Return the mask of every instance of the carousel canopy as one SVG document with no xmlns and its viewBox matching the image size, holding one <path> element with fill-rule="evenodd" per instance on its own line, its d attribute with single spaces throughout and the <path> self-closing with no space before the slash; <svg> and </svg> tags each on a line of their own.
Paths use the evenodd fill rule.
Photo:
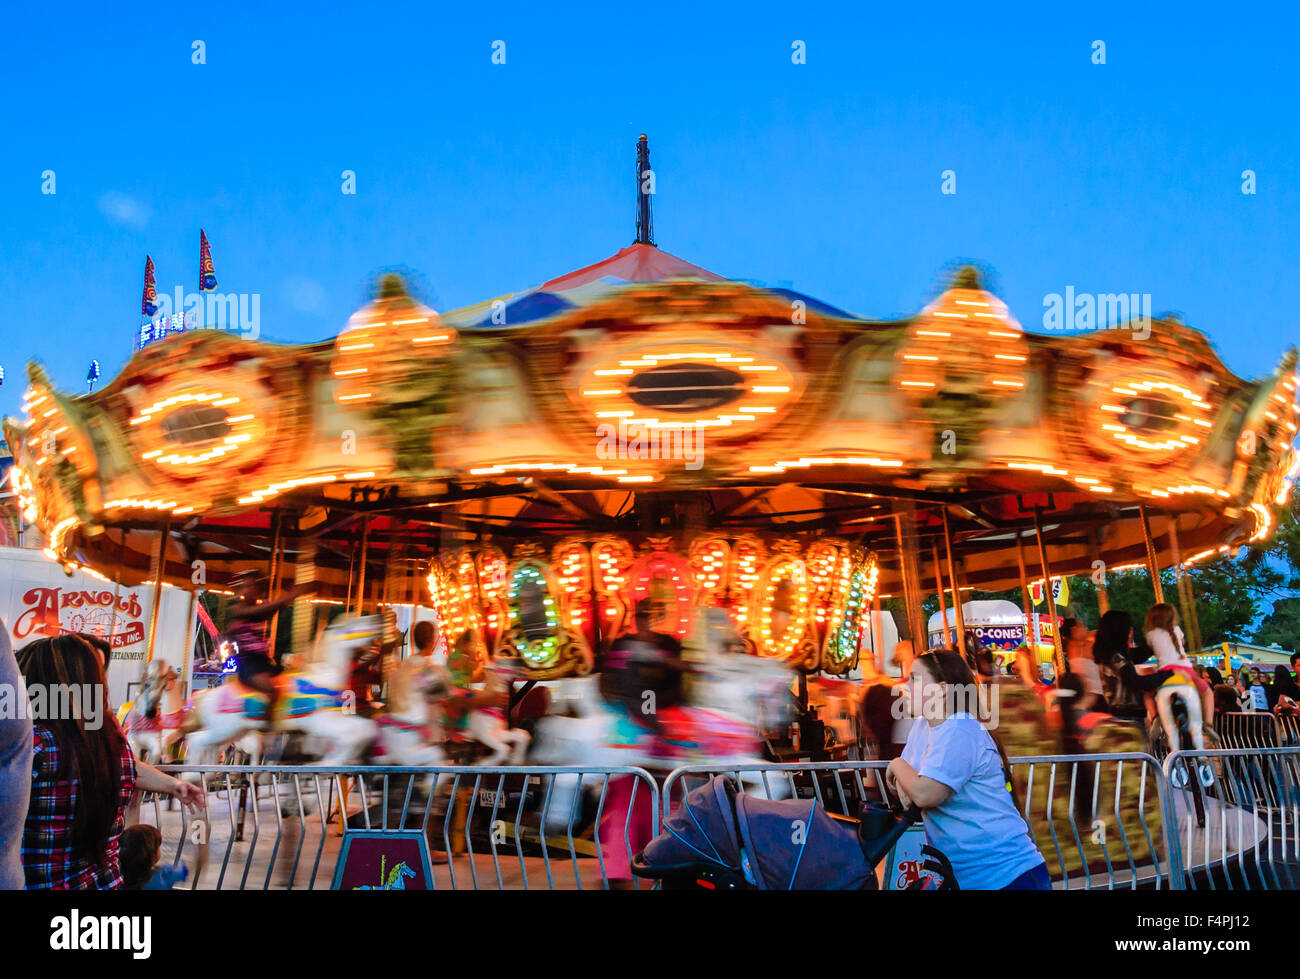
<svg viewBox="0 0 1300 979">
<path fill-rule="evenodd" d="M 134 585 L 161 574 L 177 586 L 218 588 L 243 568 L 311 559 L 322 596 L 354 601 L 364 579 L 366 602 L 426 600 L 429 560 L 467 547 L 540 548 L 610 536 L 629 541 L 720 539 L 811 540 L 825 536 L 878 558 L 878 592 L 900 592 L 908 553 L 921 581 L 988 589 L 1011 588 L 1046 557 L 1053 575 L 1146 563 L 1145 522 L 1161 565 L 1202 560 L 1268 536 L 1296 474 L 1295 350 L 1285 353 L 1274 375 L 1250 382 L 1229 373 L 1202 335 L 1175 321 L 1129 321 L 1090 333 L 1029 335 L 970 269 L 914 317 L 887 322 L 862 319 L 793 292 L 727 280 L 640 240 L 609 258 L 527 290 L 442 315 L 416 302 L 391 278 L 333 341 L 297 346 L 267 344 L 216 330 L 177 334 L 138 352 L 108 386 L 81 397 L 56 391 L 38 364 L 30 365 L 24 417 L 3 422 L 15 459 L 12 482 L 56 558 Z M 939 559 L 949 538 L 954 562 Z"/>
</svg>

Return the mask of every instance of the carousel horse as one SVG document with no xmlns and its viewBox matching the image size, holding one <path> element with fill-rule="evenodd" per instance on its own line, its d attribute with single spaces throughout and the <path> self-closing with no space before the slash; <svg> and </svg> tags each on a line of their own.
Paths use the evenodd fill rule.
<svg viewBox="0 0 1300 979">
<path fill-rule="evenodd" d="M 178 673 L 161 659 L 150 662 L 142 690 L 135 700 L 124 704 L 119 714 L 121 727 L 135 756 L 147 762 L 157 764 L 164 760 L 173 746 L 181 740 L 188 713 L 194 708 L 181 697 Z"/>
<path fill-rule="evenodd" d="M 468 720 L 467 736 L 490 750 L 490 754 L 476 763 L 480 766 L 520 765 L 524 763 L 532 737 L 524 730 L 507 726 L 506 708 L 480 707 L 471 711 Z M 498 659 L 488 664 L 485 674 L 485 689 L 490 692 L 509 693 L 512 680 L 518 676 L 517 671 L 509 665 L 509 659 Z"/>
<path fill-rule="evenodd" d="M 1188 747 L 1200 752 L 1208 747 L 1205 736 L 1200 692 L 1189 677 L 1174 670 L 1167 680 L 1154 693 L 1157 717 L 1150 725 L 1153 745 L 1162 731 L 1170 752 Z M 1214 785 L 1215 774 L 1208 764 L 1201 762 L 1196 766 L 1200 783 L 1207 787 Z M 1179 789 L 1187 782 L 1187 767 L 1179 767 L 1171 774 L 1171 780 Z"/>
<path fill-rule="evenodd" d="M 353 694 L 348 689 L 349 673 L 355 654 L 383 638 L 383 618 L 376 615 L 342 618 L 330 624 L 322 636 L 317 662 L 303 671 L 287 670 L 274 678 L 278 691 L 273 717 L 268 717 L 268 697 L 240 682 L 234 673 L 220 686 L 204 693 L 196 704 L 197 727 L 187 738 L 195 763 L 251 733 L 268 731 L 297 732 L 324 741 L 329 747 L 321 761 L 324 765 L 339 766 L 360 762 L 365 749 L 376 736 L 377 724 L 356 714 Z"/>
<path fill-rule="evenodd" d="M 445 764 L 445 757 L 439 742 L 437 704 L 449 695 L 451 688 L 450 675 L 445 668 L 431 663 L 427 657 L 416 657 L 401 664 L 389 680 L 389 699 L 386 711 L 376 718 L 379 728 L 379 744 L 382 749 L 385 763 L 403 766 L 439 766 Z"/>
</svg>

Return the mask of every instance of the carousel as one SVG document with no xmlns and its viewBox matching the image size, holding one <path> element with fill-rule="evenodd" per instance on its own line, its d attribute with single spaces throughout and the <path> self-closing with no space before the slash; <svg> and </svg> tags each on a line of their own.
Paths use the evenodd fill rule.
<svg viewBox="0 0 1300 979">
<path fill-rule="evenodd" d="M 517 659 L 530 680 L 590 674 L 613 641 L 633 629 L 637 604 L 653 597 L 658 630 L 688 641 L 713 609 L 724 611 L 748 654 L 784 662 L 805 675 L 845 676 L 865 661 L 883 671 L 888 653 L 871 625 L 883 599 L 902 599 L 905 635 L 924 638 L 922 595 L 950 596 L 963 645 L 962 593 L 1021 588 L 1067 575 L 1140 566 L 1178 569 L 1267 539 L 1297 475 L 1296 351 L 1286 352 L 1273 375 L 1250 382 L 1229 373 L 1201 334 L 1174 320 L 1143 321 L 1082 334 L 1030 334 L 970 268 L 912 318 L 868 320 L 794 292 L 725 279 L 655 247 L 648 195 L 639 193 L 637 240 L 611 257 L 528 290 L 443 314 L 421 304 L 392 276 L 330 341 L 278 346 L 211 329 L 179 334 L 139 351 L 113 381 L 89 395 L 64 394 L 32 363 L 22 418 L 3 422 L 15 459 L 11 482 L 54 559 L 131 586 L 226 590 L 241 571 L 261 569 L 275 593 L 295 582 L 315 582 L 314 614 L 293 617 L 304 647 L 331 616 L 406 605 L 432 607 L 448 636 L 470 632 L 488 657 Z M 1180 604 L 1191 609 L 1187 578 L 1178 574 Z"/>
</svg>

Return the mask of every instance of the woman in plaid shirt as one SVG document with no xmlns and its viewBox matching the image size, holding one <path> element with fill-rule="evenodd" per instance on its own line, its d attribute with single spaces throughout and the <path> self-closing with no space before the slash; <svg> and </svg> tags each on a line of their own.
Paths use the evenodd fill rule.
<svg viewBox="0 0 1300 979">
<path fill-rule="evenodd" d="M 17 658 L 32 703 L 34 751 L 30 800 L 22 839 L 22 857 L 27 889 L 114 889 L 122 887 L 117 841 L 124 827 L 124 813 L 136 789 L 172 795 L 194 810 L 204 805 L 203 791 L 135 760 L 108 704 L 107 685 L 98 653 L 77 635 L 63 635 L 34 641 L 18 651 Z"/>
</svg>

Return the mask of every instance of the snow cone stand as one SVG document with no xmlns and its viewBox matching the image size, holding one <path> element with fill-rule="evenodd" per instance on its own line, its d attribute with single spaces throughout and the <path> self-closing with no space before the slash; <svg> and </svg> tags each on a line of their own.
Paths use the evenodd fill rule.
<svg viewBox="0 0 1300 979">
<path fill-rule="evenodd" d="M 784 660 L 806 675 L 885 671 L 890 651 L 871 625 L 883 599 L 902 599 L 904 636 L 926 637 L 921 597 L 937 592 L 959 647 L 969 626 L 959 596 L 970 590 L 1023 589 L 1074 574 L 1138 567 L 1177 569 L 1267 538 L 1296 478 L 1295 350 L 1285 353 L 1274 375 L 1248 382 L 1227 371 L 1202 335 L 1171 319 L 1071 335 L 1027 333 L 969 267 L 917 315 L 889 322 L 862 318 L 793 291 L 725 279 L 656 248 L 645 195 L 636 241 L 609 258 L 532 288 L 442 315 L 411 297 L 400 278 L 387 277 L 333 339 L 283 346 L 210 329 L 177 334 L 137 352 L 113 381 L 85 396 L 57 391 L 39 364 L 29 365 L 23 419 L 5 419 L 4 432 L 15 458 L 11 481 L 27 514 L 48 536 L 48 553 L 68 570 L 85 568 L 130 588 L 228 589 L 233 576 L 250 567 L 268 572 L 273 588 L 314 579 L 319 610 L 431 606 L 452 636 L 469 628 L 489 655 L 518 657 L 531 680 L 589 674 L 612 641 L 632 628 L 635 604 L 656 594 L 660 629 L 688 639 L 708 608 L 726 610 L 748 654 Z M 322 622 L 294 615 L 306 642 Z M 1049 638 L 1059 670 L 1065 669 L 1055 629 Z M 1181 604 L 1190 611 L 1186 576 L 1178 575 Z"/>
</svg>

